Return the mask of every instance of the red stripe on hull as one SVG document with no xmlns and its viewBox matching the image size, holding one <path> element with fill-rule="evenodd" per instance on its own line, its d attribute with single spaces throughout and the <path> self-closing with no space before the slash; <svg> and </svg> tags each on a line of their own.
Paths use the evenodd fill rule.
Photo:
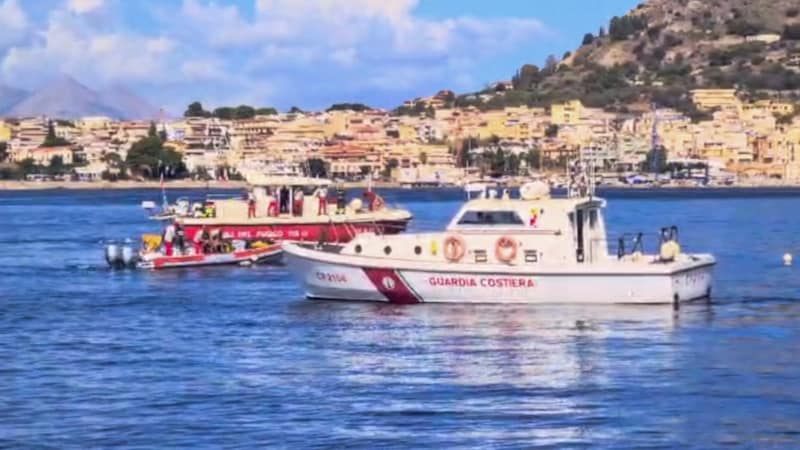
<svg viewBox="0 0 800 450">
<path fill-rule="evenodd" d="M 390 303 L 399 304 L 413 304 L 420 303 L 421 299 L 413 292 L 395 270 L 389 269 L 377 269 L 365 268 L 364 271 L 366 275 L 378 291 L 388 299 Z"/>
<path fill-rule="evenodd" d="M 326 242 L 337 243 L 346 243 L 353 239 L 358 233 L 373 232 L 380 234 L 396 234 L 404 231 L 407 225 L 407 221 L 384 221 L 382 222 L 367 222 L 355 224 L 326 224 L 322 223 L 310 224 L 262 224 L 256 225 L 234 224 L 214 226 L 208 225 L 209 229 L 221 229 L 223 237 L 231 239 L 253 240 L 260 239 L 303 241 L 317 242 L 324 235 Z M 202 225 L 186 224 L 184 226 L 187 234 L 190 238 L 201 229 Z"/>
</svg>

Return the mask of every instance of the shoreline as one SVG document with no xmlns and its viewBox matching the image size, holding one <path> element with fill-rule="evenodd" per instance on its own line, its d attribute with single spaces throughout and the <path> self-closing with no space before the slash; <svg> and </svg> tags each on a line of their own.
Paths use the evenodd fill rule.
<svg viewBox="0 0 800 450">
<path fill-rule="evenodd" d="M 122 190 L 145 189 L 161 189 L 162 185 L 159 181 L 118 181 L 114 182 L 104 181 L 89 182 L 73 181 L 26 181 L 6 180 L 0 182 L 0 192 L 7 191 L 79 190 Z M 800 189 L 800 184 L 782 183 L 754 183 L 748 184 L 703 186 L 689 185 L 602 185 L 597 187 L 598 190 L 616 189 L 633 190 L 670 190 L 674 189 L 697 190 L 732 189 Z M 217 181 L 173 180 L 163 182 L 164 189 L 247 189 L 248 183 L 244 181 Z M 377 189 L 397 189 L 404 188 L 401 183 L 393 182 L 375 182 L 371 185 Z M 343 182 L 345 188 L 350 189 L 366 188 L 369 183 L 361 181 L 356 182 Z M 422 190 L 441 189 L 440 187 L 405 187 L 408 190 Z"/>
</svg>

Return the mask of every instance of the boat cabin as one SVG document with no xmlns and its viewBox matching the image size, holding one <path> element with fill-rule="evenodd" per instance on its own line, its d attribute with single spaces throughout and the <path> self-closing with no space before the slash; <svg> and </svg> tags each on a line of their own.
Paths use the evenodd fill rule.
<svg viewBox="0 0 800 450">
<path fill-rule="evenodd" d="M 551 198 L 548 193 L 522 192 L 519 198 L 512 198 L 507 191 L 501 197 L 491 192 L 465 203 L 455 215 L 443 233 L 393 236 L 381 239 L 366 236 L 357 238 L 342 251 L 366 256 L 406 258 L 419 260 L 458 263 L 533 265 L 574 263 L 579 264 L 609 260 L 609 256 L 603 211 L 606 201 L 595 197 L 579 197 Z"/>
</svg>

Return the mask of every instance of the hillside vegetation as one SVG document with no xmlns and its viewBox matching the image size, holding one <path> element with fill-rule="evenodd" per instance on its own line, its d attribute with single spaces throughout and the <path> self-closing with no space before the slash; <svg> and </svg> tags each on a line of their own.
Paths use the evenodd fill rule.
<svg viewBox="0 0 800 450">
<path fill-rule="evenodd" d="M 462 105 L 474 105 L 484 109 L 524 104 L 539 105 L 575 98 L 582 100 L 586 105 L 620 111 L 645 108 L 652 102 L 694 114 L 687 92 L 696 88 L 737 88 L 744 97 L 800 99 L 800 3 L 796 0 L 651 0 L 643 3 L 624 16 L 614 18 L 597 32 L 585 34 L 579 48 L 559 58 L 551 56 L 543 68 L 530 64 L 523 65 L 512 78 L 513 89 L 490 89 L 478 94 L 460 96 L 456 102 Z"/>
</svg>

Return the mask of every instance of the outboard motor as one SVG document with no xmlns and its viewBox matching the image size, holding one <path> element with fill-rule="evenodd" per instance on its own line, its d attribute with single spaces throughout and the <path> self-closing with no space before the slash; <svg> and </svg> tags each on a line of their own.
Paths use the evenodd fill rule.
<svg viewBox="0 0 800 450">
<path fill-rule="evenodd" d="M 111 243 L 105 246 L 105 258 L 109 266 L 113 268 L 118 268 L 125 263 L 123 263 L 123 254 L 122 250 L 118 244 L 114 243 Z"/>
<path fill-rule="evenodd" d="M 126 267 L 134 267 L 138 260 L 138 256 L 136 252 L 131 245 L 129 241 L 126 241 L 126 245 L 121 248 L 121 263 Z"/>
</svg>

